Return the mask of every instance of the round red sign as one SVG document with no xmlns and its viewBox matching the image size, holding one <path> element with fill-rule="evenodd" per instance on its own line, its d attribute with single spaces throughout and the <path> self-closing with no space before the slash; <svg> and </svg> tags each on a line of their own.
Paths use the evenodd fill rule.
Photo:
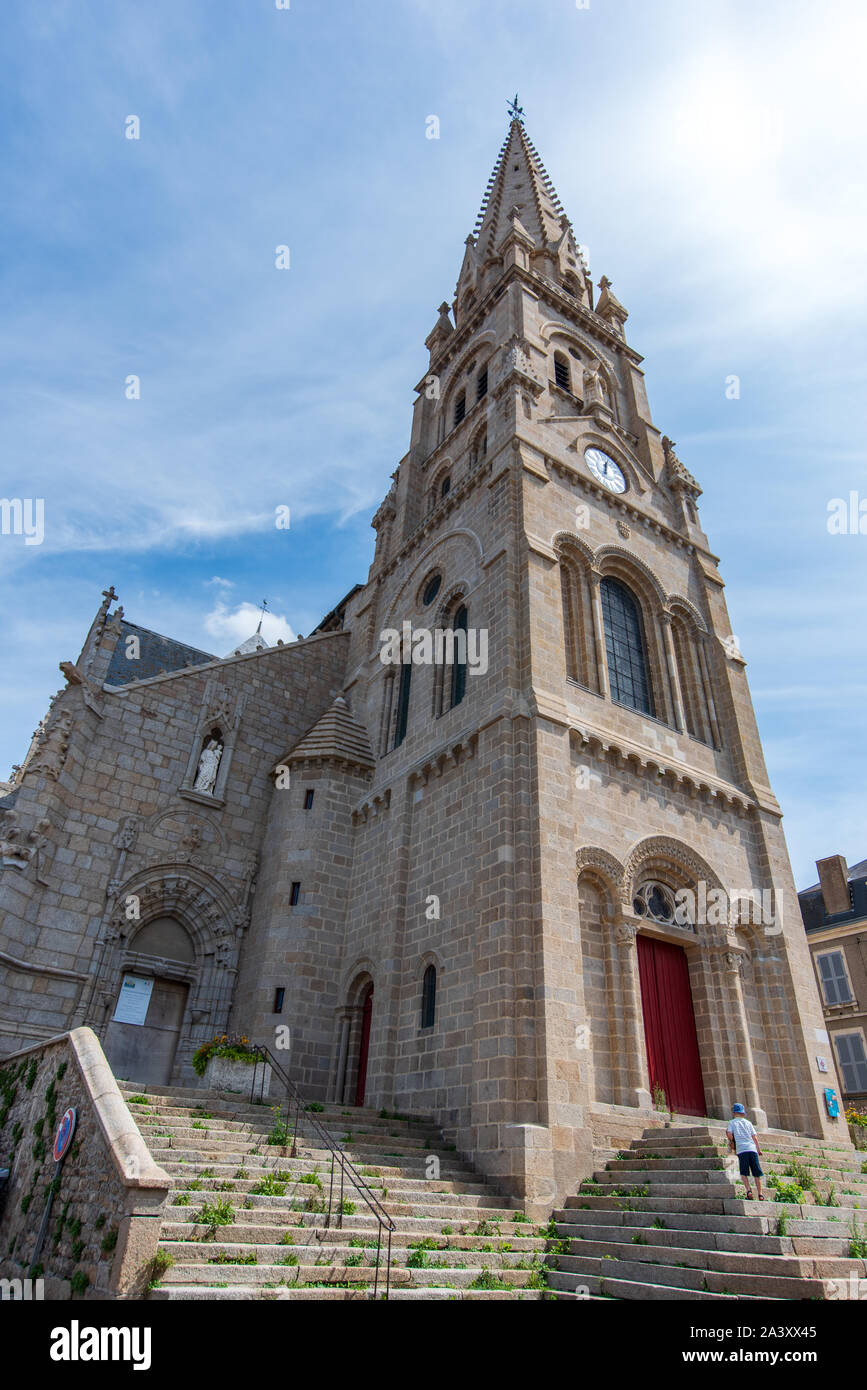
<svg viewBox="0 0 867 1390">
<path fill-rule="evenodd" d="M 65 1156 L 73 1136 L 76 1124 L 76 1112 L 74 1108 L 68 1108 L 58 1125 L 53 1148 L 53 1158 L 57 1163 Z"/>
</svg>

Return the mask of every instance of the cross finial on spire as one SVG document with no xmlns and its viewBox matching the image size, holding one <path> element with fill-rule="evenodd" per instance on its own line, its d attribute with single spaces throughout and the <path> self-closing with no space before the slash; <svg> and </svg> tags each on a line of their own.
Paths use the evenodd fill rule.
<svg viewBox="0 0 867 1390">
<path fill-rule="evenodd" d="M 523 125 L 524 115 L 523 109 L 518 102 L 518 93 L 516 92 L 514 99 L 509 102 L 507 109 L 512 120 L 518 119 Z"/>
</svg>

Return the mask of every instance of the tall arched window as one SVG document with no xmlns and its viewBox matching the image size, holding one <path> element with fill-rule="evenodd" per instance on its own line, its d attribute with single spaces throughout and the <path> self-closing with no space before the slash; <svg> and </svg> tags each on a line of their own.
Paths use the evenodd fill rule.
<svg viewBox="0 0 867 1390">
<path fill-rule="evenodd" d="M 435 1018 L 437 974 L 435 965 L 431 964 L 425 970 L 423 980 L 421 1016 L 421 1029 L 433 1027 Z"/>
<path fill-rule="evenodd" d="M 436 628 L 442 631 L 442 641 L 437 648 L 433 695 L 433 717 L 439 717 L 462 701 L 466 692 L 468 610 L 462 598 L 454 597 L 440 611 Z"/>
<path fill-rule="evenodd" d="M 648 715 L 654 714 L 642 620 L 638 603 L 628 588 L 615 578 L 606 577 L 601 580 L 600 589 L 610 690 L 612 699 Z"/>
<path fill-rule="evenodd" d="M 395 749 L 403 742 L 407 731 L 412 669 L 411 662 L 402 663 L 398 700 L 397 719 L 394 745 Z"/>
<path fill-rule="evenodd" d="M 462 604 L 456 611 L 452 627 L 455 634 L 464 633 L 463 640 L 456 635 L 454 654 L 454 663 L 452 668 L 451 695 L 450 706 L 454 707 L 462 702 L 466 691 L 467 666 L 466 651 L 466 637 L 468 622 L 468 614 L 466 606 Z"/>
</svg>

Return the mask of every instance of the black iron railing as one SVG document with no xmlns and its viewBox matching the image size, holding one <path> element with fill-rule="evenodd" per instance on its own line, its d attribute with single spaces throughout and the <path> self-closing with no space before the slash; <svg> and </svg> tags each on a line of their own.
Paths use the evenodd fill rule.
<svg viewBox="0 0 867 1390">
<path fill-rule="evenodd" d="M 330 1153 L 330 1177 L 327 1206 L 323 1214 L 325 1228 L 330 1227 L 333 1219 L 337 1229 L 342 1228 L 345 1211 L 347 1187 L 354 1191 L 366 1205 L 377 1222 L 377 1244 L 373 1298 L 378 1296 L 381 1256 L 384 1237 L 386 1245 L 385 1287 L 384 1298 L 388 1299 L 390 1290 L 391 1240 L 396 1226 L 343 1149 L 311 1111 L 306 1108 L 308 1104 L 295 1084 L 265 1045 L 257 1044 L 253 1046 L 258 1059 L 254 1064 L 251 1088 L 251 1102 L 256 1098 L 258 1066 L 269 1067 L 285 1089 L 285 1100 L 271 1108 L 279 1112 L 279 1122 L 283 1127 L 288 1147 L 291 1136 L 290 1157 L 296 1157 L 299 1132 L 306 1131 L 305 1137 Z M 286 1109 L 286 1120 L 282 1118 L 284 1104 Z"/>
</svg>

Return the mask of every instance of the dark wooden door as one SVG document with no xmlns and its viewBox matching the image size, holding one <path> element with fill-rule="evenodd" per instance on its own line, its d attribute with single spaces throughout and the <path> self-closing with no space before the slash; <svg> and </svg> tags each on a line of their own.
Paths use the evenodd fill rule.
<svg viewBox="0 0 867 1390">
<path fill-rule="evenodd" d="M 637 937 L 639 969 L 647 1059 L 651 1087 L 662 1087 L 670 1109 L 686 1114 L 706 1115 L 706 1106 L 686 953 L 680 946 L 638 933 Z"/>
<path fill-rule="evenodd" d="M 374 988 L 371 984 L 366 993 L 363 1007 L 357 1084 L 355 1102 L 357 1106 L 364 1106 L 372 1011 L 372 1001 Z"/>
</svg>

